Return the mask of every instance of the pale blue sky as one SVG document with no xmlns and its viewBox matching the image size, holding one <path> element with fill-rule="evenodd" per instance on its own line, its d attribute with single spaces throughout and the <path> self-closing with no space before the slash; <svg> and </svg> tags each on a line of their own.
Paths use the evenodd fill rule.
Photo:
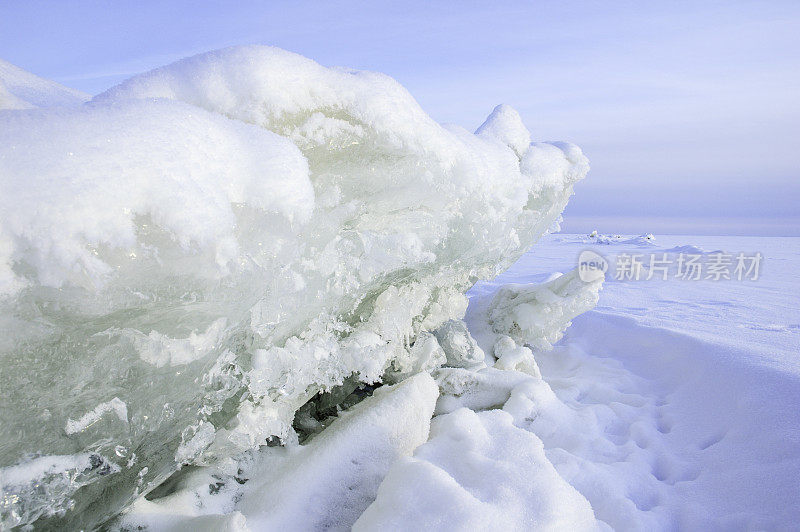
<svg viewBox="0 0 800 532">
<path fill-rule="evenodd" d="M 593 163 L 589 178 L 579 186 L 565 217 L 565 229 L 577 231 L 711 233 L 800 235 L 800 2 L 297 2 L 82 1 L 60 2 L 4 0 L 0 5 L 0 57 L 35 73 L 95 94 L 133 74 L 205 50 L 243 43 L 273 44 L 308 56 L 322 63 L 383 71 L 401 81 L 435 119 L 474 129 L 498 102 L 508 103 L 518 109 L 537 140 L 570 140 L 582 146 Z"/>
</svg>

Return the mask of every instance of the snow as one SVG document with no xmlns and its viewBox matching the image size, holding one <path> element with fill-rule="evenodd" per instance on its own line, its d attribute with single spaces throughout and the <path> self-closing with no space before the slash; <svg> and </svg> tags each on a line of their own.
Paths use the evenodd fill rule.
<svg viewBox="0 0 800 532">
<path fill-rule="evenodd" d="M 465 323 L 460 320 L 451 320 L 446 322 L 438 329 L 434 333 L 445 354 L 446 358 L 442 365 L 450 367 L 462 367 L 473 368 L 484 364 L 485 354 L 470 333 Z"/>
<path fill-rule="evenodd" d="M 600 530 L 587 499 L 562 479 L 546 457 L 542 443 L 535 435 L 515 426 L 512 416 L 500 409 L 477 413 L 463 408 L 434 419 L 429 441 L 418 448 L 413 457 L 400 459 L 392 468 L 381 485 L 376 500 L 357 521 L 352 530 L 506 530 Z"/>
<path fill-rule="evenodd" d="M 89 99 L 89 95 L 61 85 L 55 82 L 41 78 L 6 61 L 0 59 L 0 111 L 4 110 L 25 109 L 56 106 L 77 106 Z"/>
<path fill-rule="evenodd" d="M 166 480 L 182 464 L 213 465 L 256 449 L 271 438 L 292 439 L 295 413 L 314 396 L 350 382 L 393 382 L 442 365 L 481 365 L 481 351 L 462 329 L 435 334 L 446 322 L 462 320 L 468 303 L 464 293 L 477 279 L 490 278 L 510 265 L 556 221 L 589 164 L 578 147 L 564 143 L 534 143 L 515 111 L 501 105 L 479 135 L 433 121 L 402 86 L 383 74 L 325 67 L 296 54 L 266 46 L 244 46 L 198 55 L 134 77 L 83 105 L 2 111 L 0 120 L 0 300 L 2 412 L 3 467 L 13 466 L 34 450 L 49 455 L 94 451 L 109 457 L 120 469 L 79 494 L 66 485 L 68 507 L 51 507 L 52 527 L 91 528 Z M 115 423 L 109 415 L 73 434 L 65 434 L 66 423 L 115 398 L 126 404 L 129 424 Z M 92 503 L 91 490 L 106 493 L 104 507 Z"/>
<path fill-rule="evenodd" d="M 465 386 L 470 392 L 459 397 L 465 387 L 452 375 L 440 382 L 444 392 L 436 411 L 450 411 L 460 403 L 471 408 L 496 408 L 500 405 L 543 442 L 546 456 L 562 477 L 590 502 L 596 518 L 616 529 L 782 529 L 800 519 L 796 497 L 800 468 L 800 371 L 797 361 L 800 316 L 791 302 L 797 289 L 792 272 L 800 258 L 800 240 L 793 238 L 658 236 L 654 252 L 692 252 L 696 249 L 722 249 L 764 253 L 764 275 L 757 281 L 682 281 L 616 282 L 605 285 L 596 309 L 576 318 L 554 350 L 535 353 L 544 380 L 494 379 L 480 373 L 474 378 L 491 384 Z M 473 302 L 487 298 L 508 283 L 545 281 L 553 270 L 570 268 L 587 245 L 583 237 L 552 234 L 499 278 L 473 287 Z M 620 237 L 615 253 L 641 253 L 642 239 Z M 491 389 L 498 391 L 498 397 L 487 397 Z"/>
<path fill-rule="evenodd" d="M 524 156 L 531 144 L 531 139 L 530 134 L 518 113 L 511 107 L 502 103 L 496 107 L 483 123 L 476 131 L 476 135 L 495 139 L 513 149 L 516 154 L 520 157 Z"/>
<path fill-rule="evenodd" d="M 38 285 L 57 287 L 72 284 L 92 289 L 101 284 L 120 266 L 112 253 L 124 250 L 129 262 L 146 261 L 158 242 L 143 242 L 142 227 L 147 222 L 163 230 L 184 249 L 209 252 L 211 274 L 226 271 L 238 253 L 233 205 L 246 203 L 262 211 L 279 213 L 291 219 L 308 219 L 313 209 L 314 198 L 305 158 L 289 140 L 270 132 L 177 103 L 132 101 L 110 106 L 87 106 L 73 110 L 40 110 L 9 113 L 0 116 L 0 171 L 5 177 L 0 184 L 0 206 L 5 212 L 0 233 L 6 237 L 7 260 L 0 263 L 0 290 L 9 295 L 35 280 Z M 12 270 L 13 261 L 27 263 L 34 271 L 22 278 Z"/>
<path fill-rule="evenodd" d="M 409 454 L 428 438 L 430 422 L 439 389 L 428 373 L 419 373 L 396 385 L 379 388 L 372 396 L 345 412 L 321 433 L 306 444 L 267 449 L 243 473 L 251 479 L 236 491 L 228 494 L 228 512 L 234 512 L 242 527 L 245 523 L 249 530 L 296 529 L 300 515 L 305 529 L 348 530 L 375 497 L 380 483 L 392 463 Z M 154 529 L 195 526 L 197 517 L 206 515 L 206 519 L 222 520 L 222 514 L 212 514 L 216 503 L 208 494 L 206 482 L 197 490 L 180 491 L 156 502 L 141 500 L 124 516 L 123 525 L 131 527 L 148 526 Z"/>
</svg>

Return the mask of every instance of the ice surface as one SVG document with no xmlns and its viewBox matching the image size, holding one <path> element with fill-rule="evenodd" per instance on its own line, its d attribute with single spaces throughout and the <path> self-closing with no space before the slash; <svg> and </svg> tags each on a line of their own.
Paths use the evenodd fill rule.
<svg viewBox="0 0 800 532">
<path fill-rule="evenodd" d="M 350 380 L 373 383 L 395 372 L 397 378 L 444 363 L 431 334 L 448 321 L 462 319 L 468 302 L 463 294 L 476 280 L 491 277 L 513 263 L 557 218 L 589 165 L 577 147 L 562 143 L 525 145 L 526 133 L 514 110 L 501 106 L 478 136 L 457 127 L 442 127 L 427 116 L 403 87 L 382 74 L 325 68 L 301 56 L 270 47 L 238 47 L 196 56 L 136 77 L 79 107 L 4 111 L 0 115 L 0 291 L 0 372 L 3 433 L 0 437 L 0 467 L 16 467 L 30 454 L 61 456 L 95 453 L 114 468 L 76 483 L 40 483 L 36 491 L 20 485 L 1 507 L 4 525 L 30 522 L 44 513 L 52 518 L 41 526 L 92 527 L 168 477 L 181 463 L 214 464 L 262 445 L 272 436 L 290 440 L 295 412 L 314 395 Z M 126 405 L 128 421 L 107 413 L 73 434 L 64 427 L 116 398 Z M 478 360 L 477 351 L 467 348 L 466 360 Z"/>
<path fill-rule="evenodd" d="M 111 401 L 101 404 L 96 407 L 92 411 L 85 414 L 78 420 L 68 419 L 64 430 L 67 435 L 74 434 L 85 430 L 90 426 L 100 420 L 103 415 L 107 413 L 114 413 L 123 423 L 128 423 L 127 405 L 116 396 Z"/>
<path fill-rule="evenodd" d="M 0 111 L 10 109 L 27 109 L 39 107 L 64 106 L 77 106 L 89 99 L 89 95 L 61 85 L 55 82 L 41 78 L 6 61 L 0 59 Z"/>
<path fill-rule="evenodd" d="M 270 448 L 259 454 L 257 461 L 239 474 L 249 477 L 249 481 L 228 495 L 228 506 L 220 506 L 208 492 L 207 483 L 199 483 L 201 488 L 185 490 L 153 502 L 141 500 L 123 518 L 122 524 L 127 527 L 148 526 L 155 530 L 199 523 L 195 519 L 201 515 L 223 517 L 215 513 L 221 510 L 241 516 L 239 526 L 254 530 L 304 529 L 317 530 L 348 530 L 375 497 L 380 483 L 392 463 L 411 452 L 428 438 L 430 421 L 438 393 L 437 385 L 427 373 L 419 373 L 396 385 L 379 388 L 374 394 L 343 414 L 321 433 L 304 445 L 291 445 L 285 448 Z"/>
<path fill-rule="evenodd" d="M 487 320 L 495 333 L 506 335 L 519 344 L 528 345 L 537 350 L 547 350 L 560 339 L 574 317 L 594 307 L 598 300 L 603 278 L 599 277 L 590 283 L 584 282 L 580 277 L 577 268 L 542 285 L 506 285 L 497 292 L 487 310 Z"/>
<path fill-rule="evenodd" d="M 446 356 L 444 364 L 450 367 L 475 367 L 484 363 L 485 355 L 483 351 L 478 345 L 470 333 L 465 323 L 460 320 L 451 320 L 446 322 L 438 329 L 434 333 Z"/>
</svg>

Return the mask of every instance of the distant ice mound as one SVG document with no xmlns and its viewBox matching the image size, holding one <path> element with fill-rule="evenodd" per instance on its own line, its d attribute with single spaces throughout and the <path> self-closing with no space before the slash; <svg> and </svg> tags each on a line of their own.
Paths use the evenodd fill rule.
<svg viewBox="0 0 800 532">
<path fill-rule="evenodd" d="M 5 495 L 0 506 L 3 527 L 37 521 L 42 526 L 94 527 L 167 478 L 182 464 L 215 462 L 292 434 L 295 412 L 315 394 L 348 382 L 376 382 L 387 376 L 409 375 L 444 362 L 434 333 L 448 321 L 462 319 L 467 303 L 464 293 L 477 279 L 492 277 L 513 263 L 559 216 L 589 164 L 577 146 L 529 142 L 529 134 L 513 108 L 499 107 L 475 135 L 458 127 L 443 127 L 428 117 L 405 89 L 384 74 L 325 68 L 308 59 L 273 47 L 235 47 L 196 56 L 130 79 L 80 107 L 0 112 L 0 378 L 0 484 Z"/>
<path fill-rule="evenodd" d="M 40 107 L 63 106 L 78 106 L 89 99 L 89 95 L 59 84 L 53 81 L 44 79 L 22 69 L 0 58 L 0 111 L 10 109 L 27 109 Z"/>
<path fill-rule="evenodd" d="M 600 234 L 596 230 L 584 237 L 578 237 L 577 242 L 586 243 L 606 245 L 624 244 L 627 245 L 636 245 L 640 247 L 652 247 L 656 246 L 656 239 L 654 235 L 649 233 L 645 233 L 635 236 L 625 236 L 617 234 L 612 235 Z"/>
</svg>

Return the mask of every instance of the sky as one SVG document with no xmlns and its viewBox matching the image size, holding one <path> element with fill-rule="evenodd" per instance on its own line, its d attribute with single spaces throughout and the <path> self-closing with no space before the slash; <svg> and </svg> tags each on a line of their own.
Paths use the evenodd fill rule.
<svg viewBox="0 0 800 532">
<path fill-rule="evenodd" d="M 588 178 L 579 184 L 561 225 L 565 231 L 631 233 L 800 235 L 800 1 L 722 2 L 556 2 L 550 1 L 432 2 L 331 1 L 327 2 L 203 1 L 0 1 L 0 57 L 39 75 L 95 95 L 134 74 L 198 53 L 235 44 L 263 43 L 300 53 L 324 64 L 383 71 L 404 84 L 433 119 L 475 129 L 498 102 L 515 106 L 536 140 L 568 140 L 581 146 L 593 165 Z"/>
</svg>

